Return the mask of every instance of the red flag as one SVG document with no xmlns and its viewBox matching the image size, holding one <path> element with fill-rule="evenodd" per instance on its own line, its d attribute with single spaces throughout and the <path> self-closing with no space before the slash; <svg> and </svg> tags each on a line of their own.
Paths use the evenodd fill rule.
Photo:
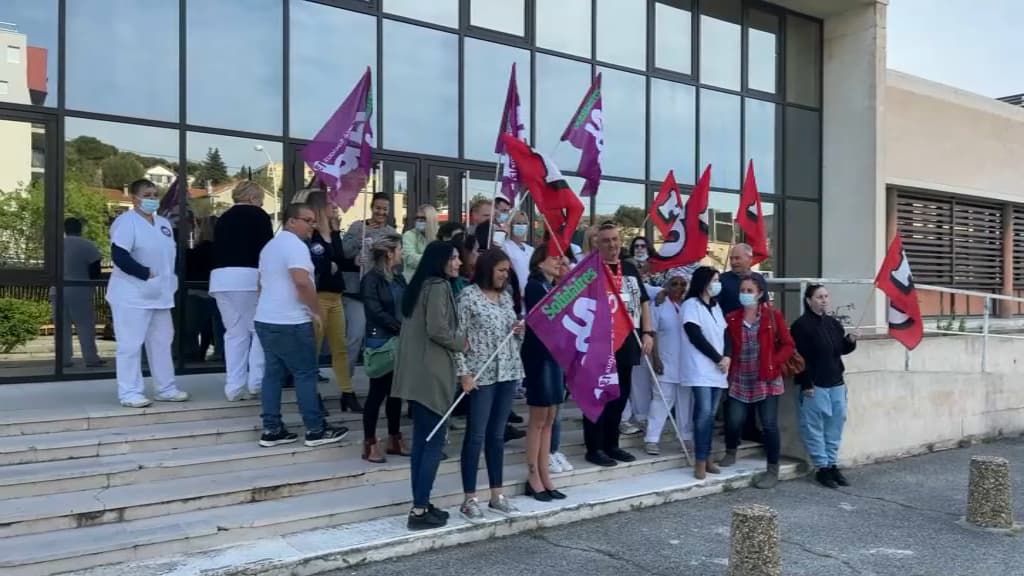
<svg viewBox="0 0 1024 576">
<path fill-rule="evenodd" d="M 612 319 L 611 326 L 612 350 L 617 351 L 623 344 L 633 330 L 633 322 L 628 310 L 623 301 L 620 293 L 614 282 L 614 278 L 606 264 L 605 276 L 609 307 Z"/>
<path fill-rule="evenodd" d="M 746 243 L 751 246 L 753 253 L 751 265 L 755 265 L 765 260 L 770 256 L 768 248 L 766 227 L 763 215 L 761 201 L 756 182 L 752 160 L 749 161 L 747 173 L 744 182 L 736 221 L 739 227 L 744 233 Z"/>
<path fill-rule="evenodd" d="M 549 254 L 558 255 L 569 246 L 573 235 L 584 212 L 584 205 L 568 185 L 557 166 L 546 156 L 509 134 L 502 134 L 501 138 L 509 155 L 517 167 L 520 180 L 529 191 L 539 211 L 545 218 L 554 242 L 548 242 Z"/>
<path fill-rule="evenodd" d="M 651 254 L 649 261 L 650 269 L 653 273 L 698 262 L 707 255 L 709 235 L 708 211 L 711 167 L 709 164 L 691 193 L 684 207 L 672 170 L 668 175 L 650 209 L 650 218 L 661 233 L 664 241 L 657 254 Z"/>
<path fill-rule="evenodd" d="M 912 350 L 920 343 L 923 337 L 923 324 L 918 300 L 910 266 L 905 254 L 900 236 L 897 235 L 890 244 L 887 254 L 875 279 L 875 285 L 889 297 L 888 313 L 889 335 L 903 344 L 907 349 Z"/>
</svg>

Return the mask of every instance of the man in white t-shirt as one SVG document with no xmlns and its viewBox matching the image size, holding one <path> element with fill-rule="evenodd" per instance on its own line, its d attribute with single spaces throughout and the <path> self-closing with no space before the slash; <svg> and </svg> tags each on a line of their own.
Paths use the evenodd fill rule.
<svg viewBox="0 0 1024 576">
<path fill-rule="evenodd" d="M 264 351 L 265 361 L 261 400 L 263 430 L 259 445 L 268 447 L 295 442 L 298 437 L 283 426 L 280 413 L 282 388 L 289 373 L 293 376 L 299 408 L 306 429 L 305 445 L 312 447 L 338 442 L 349 432 L 346 427 L 330 427 L 324 418 L 317 395 L 318 370 L 314 323 L 320 323 L 322 318 L 314 281 L 314 268 L 307 243 L 312 235 L 318 220 L 308 204 L 296 203 L 288 206 L 285 212 L 283 229 L 259 252 L 259 277 L 260 291 L 254 321 L 256 333 Z"/>
</svg>

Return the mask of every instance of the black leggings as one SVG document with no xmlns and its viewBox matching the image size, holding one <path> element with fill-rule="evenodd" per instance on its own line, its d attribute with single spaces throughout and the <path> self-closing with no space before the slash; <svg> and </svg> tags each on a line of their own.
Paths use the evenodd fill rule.
<svg viewBox="0 0 1024 576">
<path fill-rule="evenodd" d="M 369 379 L 369 392 L 363 407 L 363 416 L 364 438 L 371 438 L 376 437 L 377 423 L 381 404 L 384 404 L 386 398 L 385 411 L 388 423 L 388 434 L 393 436 L 400 434 L 402 400 L 391 396 L 391 389 L 394 372 L 389 372 L 383 376 Z"/>
</svg>

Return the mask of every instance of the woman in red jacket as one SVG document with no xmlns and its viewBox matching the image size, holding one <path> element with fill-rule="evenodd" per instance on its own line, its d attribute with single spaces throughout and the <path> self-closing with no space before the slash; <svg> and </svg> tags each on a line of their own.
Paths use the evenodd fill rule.
<svg viewBox="0 0 1024 576">
<path fill-rule="evenodd" d="M 767 473 L 755 483 L 756 488 L 768 489 L 777 486 L 779 473 L 780 439 L 778 424 L 778 401 L 784 392 L 781 366 L 793 356 L 795 346 L 783 315 L 768 303 L 761 303 L 761 288 L 752 276 L 741 278 L 739 299 L 742 307 L 726 315 L 727 332 L 732 344 L 733 358 L 729 372 L 729 397 L 735 401 L 727 404 L 726 417 L 726 455 L 720 463 L 722 467 L 734 464 L 742 430 L 750 405 L 756 408 L 763 430 L 763 440 L 767 461 Z"/>
</svg>

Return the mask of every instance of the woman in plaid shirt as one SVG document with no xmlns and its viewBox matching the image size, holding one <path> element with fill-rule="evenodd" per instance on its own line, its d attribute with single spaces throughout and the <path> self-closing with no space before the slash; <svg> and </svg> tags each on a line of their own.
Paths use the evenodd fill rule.
<svg viewBox="0 0 1024 576">
<path fill-rule="evenodd" d="M 778 400 L 784 392 L 781 366 L 794 354 L 795 346 L 783 315 L 767 302 L 761 302 L 762 292 L 756 280 L 751 275 L 741 279 L 739 299 L 742 307 L 726 314 L 727 334 L 732 343 L 733 359 L 729 371 L 729 397 L 734 400 L 726 405 L 726 455 L 719 464 L 723 467 L 734 464 L 743 426 L 751 405 L 756 409 L 763 428 L 763 440 L 767 461 L 767 473 L 754 484 L 761 489 L 773 488 L 778 483 L 780 446 L 779 428 L 777 423 Z"/>
</svg>

